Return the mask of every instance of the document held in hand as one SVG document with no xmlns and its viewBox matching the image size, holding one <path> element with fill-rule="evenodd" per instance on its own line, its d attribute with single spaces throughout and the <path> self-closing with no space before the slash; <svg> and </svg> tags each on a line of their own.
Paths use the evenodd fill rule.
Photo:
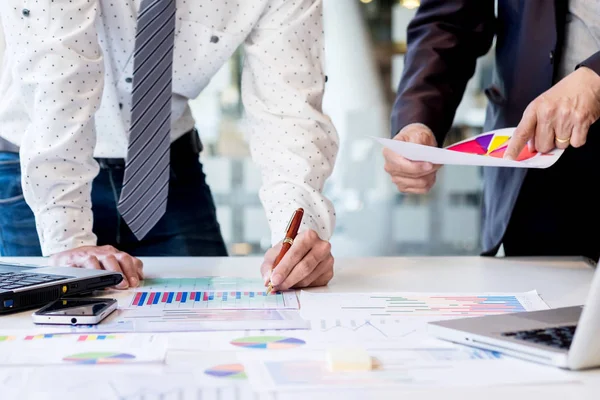
<svg viewBox="0 0 600 400">
<path fill-rule="evenodd" d="M 503 159 L 509 141 L 516 128 L 507 128 L 481 134 L 444 148 L 440 148 L 381 138 L 376 138 L 381 144 L 398 154 L 412 161 L 424 161 L 444 165 L 462 165 L 508 167 L 519 168 L 547 168 L 553 165 L 559 158 L 565 150 L 555 149 L 548 153 L 530 152 L 527 145 L 516 160 Z"/>
</svg>

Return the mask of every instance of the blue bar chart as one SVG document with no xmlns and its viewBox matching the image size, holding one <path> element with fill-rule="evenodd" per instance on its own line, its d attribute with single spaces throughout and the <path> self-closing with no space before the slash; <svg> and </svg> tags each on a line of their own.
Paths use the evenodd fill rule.
<svg viewBox="0 0 600 400">
<path fill-rule="evenodd" d="M 259 309 L 298 309 L 299 307 L 295 293 L 275 293 L 267 294 L 266 291 L 190 291 L 157 291 L 145 292 L 137 292 L 131 301 L 130 308 L 137 309 L 226 309 L 248 310 Z"/>
</svg>

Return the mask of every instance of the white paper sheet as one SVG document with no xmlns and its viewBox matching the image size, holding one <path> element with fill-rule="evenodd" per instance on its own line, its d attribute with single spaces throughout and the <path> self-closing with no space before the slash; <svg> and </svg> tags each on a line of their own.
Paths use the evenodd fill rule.
<svg viewBox="0 0 600 400">
<path fill-rule="evenodd" d="M 526 168 L 547 168 L 553 165 L 561 156 L 564 150 L 556 149 L 547 154 L 543 154 L 539 153 L 531 158 L 521 161 L 514 161 L 505 159 L 501 157 L 494 157 L 490 156 L 451 150 L 449 148 L 475 140 L 490 135 L 501 137 L 511 137 L 514 132 L 515 128 L 508 128 L 484 133 L 473 138 L 470 138 L 442 149 L 437 147 L 427 146 L 417 144 L 382 138 L 373 138 L 384 146 L 390 149 L 396 153 L 410 160 L 417 161 L 427 161 L 435 164 L 448 165 L 494 166 L 499 167 Z M 497 148 L 492 149 L 501 151 L 508 144 L 504 142 Z"/>
<path fill-rule="evenodd" d="M 421 322 L 409 323 L 407 327 L 400 323 L 382 324 L 378 323 L 365 327 L 351 330 L 344 327 L 335 327 L 336 321 L 328 322 L 327 332 L 320 329 L 318 323 L 313 324 L 313 330 L 280 330 L 227 332 L 185 333 L 169 333 L 169 353 L 178 352 L 189 355 L 193 358 L 201 358 L 204 351 L 218 351 L 224 354 L 230 353 L 236 353 L 241 355 L 254 354 L 260 357 L 272 354 L 285 354 L 293 358 L 295 353 L 302 354 L 307 351 L 323 351 L 335 348 L 358 347 L 374 351 L 394 349 L 436 348 L 455 349 L 456 345 L 448 342 L 436 339 L 427 335 L 425 324 Z M 405 333 L 408 329 L 416 334 L 406 337 Z"/>
<path fill-rule="evenodd" d="M 119 317 L 119 321 L 127 322 L 132 321 L 136 332 L 150 332 L 223 331 L 253 329 L 308 329 L 308 322 L 301 318 L 298 311 L 284 310 L 183 310 L 174 311 L 162 310 L 153 311 L 123 310 Z"/>
<path fill-rule="evenodd" d="M 399 293 L 333 293 L 321 294 L 302 291 L 300 299 L 301 305 L 301 313 L 304 318 L 312 320 L 317 319 L 364 319 L 399 318 L 426 321 L 508 313 L 512 312 L 533 311 L 549 309 L 548 305 L 540 298 L 536 291 L 521 293 L 414 293 L 407 292 Z"/>
<path fill-rule="evenodd" d="M 169 333 L 169 351 L 196 352 L 216 351 L 224 353 L 246 353 L 263 354 L 277 352 L 293 353 L 297 351 L 302 352 L 308 349 L 323 348 L 317 344 L 318 340 L 313 340 L 311 332 L 306 330 L 249 330 L 245 331 L 225 332 L 206 332 L 201 334 L 193 333 Z"/>
<path fill-rule="evenodd" d="M 7 399 L 22 399 L 20 392 L 26 384 L 28 375 L 28 370 L 24 368 L 6 367 L 4 368 L 0 367 L 0 397 Z"/>
<path fill-rule="evenodd" d="M 400 348 L 408 346 L 447 346 L 447 343 L 428 336 L 426 323 L 422 319 L 400 318 L 385 318 L 355 319 L 323 319 L 311 321 L 311 330 L 307 334 L 312 347 L 323 348 L 344 347 L 349 344 L 358 345 L 367 349 Z"/>
<path fill-rule="evenodd" d="M 108 364 L 115 365 L 141 363 L 162 363 L 166 355 L 168 344 L 167 336 L 148 334 L 120 334 L 98 335 L 72 335 L 50 334 L 31 335 L 26 332 L 14 333 L 11 340 L 0 342 L 0 365 L 48 365 L 52 364 L 73 365 L 88 365 Z"/>
<path fill-rule="evenodd" d="M 114 312 L 108 319 L 97 325 L 67 326 L 36 326 L 32 331 L 47 333 L 103 333 L 136 332 L 154 333 L 163 332 L 194 332 L 272 329 L 308 329 L 310 326 L 309 322 L 303 319 L 298 310 L 214 310 L 192 309 L 172 309 L 168 310 L 154 309 L 121 309 Z"/>
<path fill-rule="evenodd" d="M 18 394 L 11 398 L 45 400 L 79 400 L 83 399 L 106 400 L 252 400 L 256 399 L 245 379 L 233 378 L 229 376 L 215 378 L 205 374 L 204 371 L 188 367 L 184 369 L 160 366 L 137 366 L 128 367 L 118 366 L 99 366 L 92 368 L 74 367 L 34 368 L 29 369 L 13 368 L 4 371 L 0 369 L 0 376 L 15 382 L 18 377 L 26 376 L 25 384 L 0 386 L 0 392 L 4 400 L 5 393 Z"/>
<path fill-rule="evenodd" d="M 575 380 L 572 376 L 558 369 L 491 355 L 482 353 L 476 354 L 477 350 L 468 350 L 464 353 L 456 352 L 452 354 L 446 351 L 445 356 L 437 349 L 421 351 L 389 351 L 372 355 L 386 358 L 378 361 L 376 369 L 362 372 L 331 372 L 327 369 L 324 353 L 311 353 L 297 356 L 292 359 L 284 354 L 274 355 L 261 359 L 255 358 L 244 361 L 249 380 L 254 390 L 261 392 L 275 391 L 280 392 L 310 390 L 335 390 L 343 388 L 375 388 L 394 387 L 399 389 L 445 387 L 476 387 L 485 386 L 571 382 Z"/>
</svg>

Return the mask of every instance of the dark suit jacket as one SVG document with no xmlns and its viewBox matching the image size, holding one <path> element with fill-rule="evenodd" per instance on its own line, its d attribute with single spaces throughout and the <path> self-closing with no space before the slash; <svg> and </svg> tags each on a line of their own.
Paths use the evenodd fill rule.
<svg viewBox="0 0 600 400">
<path fill-rule="evenodd" d="M 496 64 L 491 86 L 485 90 L 489 103 L 484 131 L 514 126 L 518 124 L 527 105 L 553 85 L 556 66 L 560 58 L 567 5 L 566 0 L 498 0 L 497 18 L 494 11 L 494 0 L 422 0 L 415 17 L 408 26 L 408 49 L 405 58 L 405 68 L 392 114 L 392 136 L 409 123 L 419 122 L 431 127 L 441 147 L 450 128 L 467 83 L 474 73 L 477 58 L 487 53 L 496 37 Z M 484 168 L 483 250 L 487 253 L 495 253 L 503 238 L 527 170 L 506 168 Z M 600 74 L 600 51 L 581 63 Z"/>
</svg>

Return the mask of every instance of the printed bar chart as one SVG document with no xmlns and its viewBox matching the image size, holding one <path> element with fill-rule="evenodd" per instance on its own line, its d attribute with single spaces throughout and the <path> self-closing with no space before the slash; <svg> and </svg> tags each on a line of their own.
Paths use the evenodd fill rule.
<svg viewBox="0 0 600 400">
<path fill-rule="evenodd" d="M 371 315 L 375 316 L 379 315 L 384 316 L 398 315 L 413 316 L 437 316 L 442 317 L 453 316 L 457 317 L 466 316 L 488 315 L 521 312 L 526 310 L 517 297 L 513 296 L 441 296 L 414 297 L 394 296 L 370 296 L 369 303 L 373 311 Z M 342 306 L 343 310 L 358 309 L 364 310 L 365 306 Z"/>
<path fill-rule="evenodd" d="M 28 341 L 46 339 L 51 339 L 61 335 L 59 334 L 41 334 L 37 335 L 31 335 L 24 337 L 24 339 L 22 340 Z"/>
<path fill-rule="evenodd" d="M 119 339 L 123 337 L 122 335 L 117 335 L 113 334 L 107 335 L 101 334 L 95 335 L 97 334 L 92 334 L 88 335 L 80 335 L 77 341 L 80 342 L 94 341 L 109 340 Z"/>
<path fill-rule="evenodd" d="M 198 278 L 148 278 L 144 280 L 140 291 L 149 292 L 198 292 L 196 291 L 208 292 L 212 291 L 217 292 L 248 291 L 257 290 L 263 287 L 264 283 L 259 279 L 248 279 L 236 277 L 200 277 Z"/>
<path fill-rule="evenodd" d="M 138 309 L 142 308 L 165 309 L 236 309 L 241 310 L 245 309 L 249 310 L 258 309 L 298 309 L 299 305 L 295 293 L 274 293 L 268 294 L 264 291 L 259 292 L 253 291 L 178 291 L 166 291 L 162 292 L 158 291 L 156 292 L 137 292 L 133 298 L 129 308 Z"/>
</svg>

